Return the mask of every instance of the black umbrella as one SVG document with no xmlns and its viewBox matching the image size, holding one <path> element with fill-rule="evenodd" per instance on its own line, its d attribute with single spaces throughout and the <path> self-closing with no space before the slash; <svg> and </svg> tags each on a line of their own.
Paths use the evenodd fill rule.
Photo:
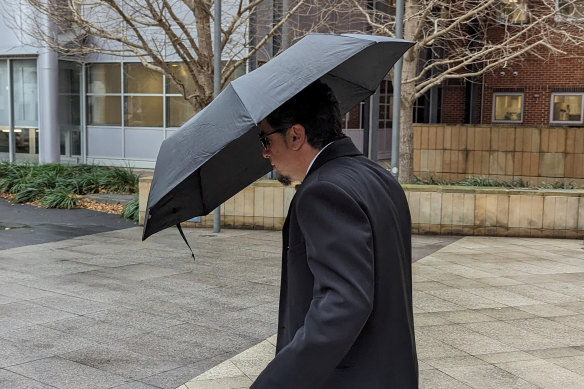
<svg viewBox="0 0 584 389">
<path fill-rule="evenodd" d="M 162 143 L 157 159 L 151 188 L 146 209 L 143 239 L 163 229 L 194 217 L 207 214 L 251 183 L 271 170 L 269 162 L 262 157 L 256 125 L 278 107 L 313 82 L 319 79 L 330 86 L 339 101 L 341 113 L 345 113 L 354 106 L 372 94 L 393 65 L 414 42 L 385 37 L 350 34 L 337 35 L 329 34 L 310 34 L 259 68 L 233 81 L 205 108 L 183 125 L 177 132 Z"/>
</svg>

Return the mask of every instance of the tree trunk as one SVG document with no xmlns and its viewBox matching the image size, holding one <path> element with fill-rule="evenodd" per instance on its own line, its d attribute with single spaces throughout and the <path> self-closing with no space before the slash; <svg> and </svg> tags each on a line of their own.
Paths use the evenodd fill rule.
<svg viewBox="0 0 584 389">
<path fill-rule="evenodd" d="M 400 183 L 413 183 L 415 179 L 413 168 L 413 108 L 416 97 L 415 83 L 412 81 L 416 75 L 416 69 L 419 57 L 419 49 L 417 45 L 409 50 L 403 57 L 402 79 L 400 123 L 400 131 L 399 178 Z M 406 0 L 405 5 L 404 20 L 406 21 L 404 25 L 404 38 L 410 40 L 416 40 L 415 33 L 420 22 L 418 11 L 420 6 L 418 1 L 414 0 Z"/>
<path fill-rule="evenodd" d="M 406 97 L 407 89 L 413 89 L 414 85 L 412 83 L 402 85 L 402 97 L 400 115 L 400 136 L 399 173 L 399 183 L 415 183 L 415 178 L 413 168 L 413 105 L 412 100 Z M 404 72 L 406 69 L 406 61 L 404 61 Z"/>
</svg>

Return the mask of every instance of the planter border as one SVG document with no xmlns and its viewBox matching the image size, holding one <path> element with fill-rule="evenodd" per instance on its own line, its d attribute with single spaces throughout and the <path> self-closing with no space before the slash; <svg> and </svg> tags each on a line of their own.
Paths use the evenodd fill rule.
<svg viewBox="0 0 584 389">
<path fill-rule="evenodd" d="M 584 189 L 534 189 L 423 185 L 403 185 L 408 200 L 412 217 L 412 229 L 414 233 L 425 234 L 539 237 L 568 238 L 584 238 Z M 221 205 L 221 225 L 230 228 L 259 229 L 281 229 L 285 220 L 290 203 L 295 192 L 294 187 L 285 187 L 277 181 L 261 179 L 249 186 Z M 146 204 L 152 178 L 143 176 L 140 180 L 140 225 L 143 225 Z M 213 214 L 201 217 L 201 222 L 193 223 L 182 223 L 186 227 L 211 227 L 213 223 Z"/>
</svg>

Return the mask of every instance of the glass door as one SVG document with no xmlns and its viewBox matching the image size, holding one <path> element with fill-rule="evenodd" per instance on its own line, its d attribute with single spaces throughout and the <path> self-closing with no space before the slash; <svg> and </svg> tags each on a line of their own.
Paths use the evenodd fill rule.
<svg viewBox="0 0 584 389">
<path fill-rule="evenodd" d="M 12 60 L 12 75 L 13 107 L 15 151 L 15 160 L 37 162 L 39 145 L 38 142 L 38 102 L 37 75 L 36 60 Z"/>
</svg>

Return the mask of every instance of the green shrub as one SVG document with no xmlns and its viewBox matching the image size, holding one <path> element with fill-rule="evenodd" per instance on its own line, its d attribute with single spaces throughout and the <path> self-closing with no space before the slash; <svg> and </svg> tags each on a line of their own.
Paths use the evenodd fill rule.
<svg viewBox="0 0 584 389">
<path fill-rule="evenodd" d="M 0 162 L 0 192 L 14 194 L 13 201 L 20 203 L 31 202 L 39 199 L 41 206 L 49 208 L 70 208 L 78 206 L 81 195 L 100 192 L 125 193 L 137 193 L 139 178 L 130 168 L 107 167 L 91 165 L 78 165 L 72 166 L 57 164 L 41 164 Z M 135 221 L 138 217 L 138 202 L 137 198 L 125 207 L 125 217 Z"/>
<path fill-rule="evenodd" d="M 105 191 L 119 193 L 136 193 L 138 187 L 139 177 L 133 173 L 130 168 L 121 168 L 113 167 L 104 171 L 100 184 L 100 185 Z"/>
<path fill-rule="evenodd" d="M 121 216 L 125 218 L 133 221 L 138 222 L 139 216 L 139 201 L 138 196 L 134 196 L 134 198 L 125 205 L 122 212 Z"/>
<path fill-rule="evenodd" d="M 465 180 L 455 183 L 455 185 L 469 186 L 486 187 L 494 187 L 517 188 L 523 188 L 527 187 L 526 183 L 520 178 L 515 178 L 510 181 L 506 181 L 483 177 L 467 177 Z"/>
<path fill-rule="evenodd" d="M 18 203 L 23 203 L 32 202 L 38 200 L 44 196 L 46 189 L 37 185 L 33 184 L 28 184 L 30 185 L 24 187 L 15 193 L 15 195 L 12 199 L 13 202 Z"/>
<path fill-rule="evenodd" d="M 78 206 L 79 202 L 79 196 L 69 193 L 66 189 L 62 188 L 56 188 L 46 192 L 46 193 L 40 200 L 40 205 L 46 208 L 64 208 L 69 209 Z"/>
<path fill-rule="evenodd" d="M 485 187 L 521 188 L 526 188 L 529 186 L 520 178 L 515 178 L 509 181 L 504 181 L 486 177 L 474 177 L 470 176 L 461 181 L 450 181 L 432 176 L 424 179 L 416 178 L 416 184 L 435 185 L 453 185 L 462 186 Z"/>
<path fill-rule="evenodd" d="M 555 181 L 557 182 L 547 184 L 547 183 L 542 184 L 540 187 L 546 189 L 575 189 L 575 185 L 571 182 Z"/>
<path fill-rule="evenodd" d="M 28 171 L 25 167 L 21 167 L 15 164 L 4 164 L 7 166 L 3 166 L 0 176 L 0 191 L 6 193 L 13 193 L 14 187 L 20 185 L 25 184 L 28 180 Z"/>
</svg>

